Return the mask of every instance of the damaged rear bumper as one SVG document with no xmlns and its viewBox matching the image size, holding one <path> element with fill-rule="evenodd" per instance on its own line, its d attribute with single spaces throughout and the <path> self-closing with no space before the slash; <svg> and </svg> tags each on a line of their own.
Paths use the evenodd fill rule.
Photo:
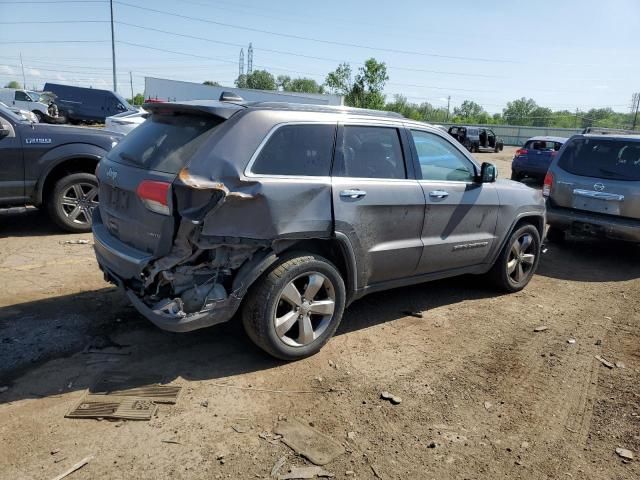
<svg viewBox="0 0 640 480">
<path fill-rule="evenodd" d="M 185 332 L 212 326 L 230 320 L 236 312 L 242 300 L 232 295 L 212 305 L 208 310 L 190 314 L 179 314 L 183 312 L 173 313 L 171 308 L 167 305 L 163 305 L 163 308 L 152 308 L 148 306 L 131 290 L 125 288 L 125 291 L 130 301 L 138 311 L 158 327 L 164 330 L 175 332 Z"/>
<path fill-rule="evenodd" d="M 128 246 L 110 234 L 106 227 L 101 221 L 99 212 L 95 211 L 93 224 L 94 246 L 97 261 L 107 280 L 123 289 L 136 310 L 161 329 L 174 332 L 185 332 L 207 327 L 225 322 L 231 319 L 238 309 L 242 299 L 237 291 L 227 295 L 225 289 L 212 290 L 201 310 L 196 312 L 188 313 L 184 311 L 183 306 L 179 299 L 158 299 L 149 306 L 136 292 L 136 285 L 142 285 L 141 276 L 142 272 L 153 260 L 152 256 Z"/>
</svg>

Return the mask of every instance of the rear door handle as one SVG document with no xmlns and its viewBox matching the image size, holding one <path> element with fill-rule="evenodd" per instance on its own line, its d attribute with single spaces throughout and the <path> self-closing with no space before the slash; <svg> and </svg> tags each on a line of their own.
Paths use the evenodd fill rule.
<svg viewBox="0 0 640 480">
<path fill-rule="evenodd" d="M 367 192 L 359 189 L 348 189 L 340 192 L 340 197 L 345 198 L 357 199 L 366 196 Z"/>
<path fill-rule="evenodd" d="M 429 193 L 429 197 L 432 198 L 436 198 L 440 199 L 445 198 L 449 195 L 448 192 L 444 191 L 437 190 Z"/>
</svg>

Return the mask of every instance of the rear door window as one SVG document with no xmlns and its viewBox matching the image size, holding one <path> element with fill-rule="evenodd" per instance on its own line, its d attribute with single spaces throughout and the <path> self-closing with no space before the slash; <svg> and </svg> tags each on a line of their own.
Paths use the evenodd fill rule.
<svg viewBox="0 0 640 480">
<path fill-rule="evenodd" d="M 270 136 L 267 142 L 260 151 L 251 169 L 252 173 L 265 175 L 290 176 L 329 176 L 332 158 L 336 125 L 324 124 L 298 124 L 281 126 Z"/>
<path fill-rule="evenodd" d="M 135 167 L 169 173 L 176 173 L 189 161 L 191 157 L 207 138 L 207 133 L 222 122 L 222 118 L 211 116 L 187 115 L 153 115 L 148 120 L 133 130 L 109 152 L 108 157 L 115 162 L 131 165 Z"/>
<path fill-rule="evenodd" d="M 18 101 L 31 101 L 31 98 L 23 91 L 16 91 L 15 94 L 15 100 Z"/>
<path fill-rule="evenodd" d="M 398 129 L 390 127 L 364 126 L 348 126 L 344 126 L 341 143 L 336 150 L 336 162 L 333 175 L 340 177 L 395 179 L 406 179 L 406 173 L 405 162 Z"/>
<path fill-rule="evenodd" d="M 558 161 L 558 166 L 568 172 L 576 175 L 615 180 L 621 180 L 640 181 L 640 142 L 620 139 L 577 138 L 569 142 Z"/>
</svg>

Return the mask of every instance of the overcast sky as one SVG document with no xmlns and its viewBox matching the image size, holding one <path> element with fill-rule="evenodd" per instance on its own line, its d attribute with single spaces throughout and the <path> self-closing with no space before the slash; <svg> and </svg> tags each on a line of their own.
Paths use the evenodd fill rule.
<svg viewBox="0 0 640 480">
<path fill-rule="evenodd" d="M 114 0 L 118 91 L 130 97 L 129 71 L 133 72 L 134 92 L 143 91 L 145 75 L 199 82 L 212 79 L 230 87 L 237 76 L 239 48 L 252 42 L 254 49 L 254 69 L 267 69 L 275 75 L 308 76 L 322 83 L 327 73 L 344 60 L 356 68 L 370 56 L 387 63 L 390 79 L 385 89 L 389 101 L 395 93 L 402 93 L 415 102 L 427 101 L 437 106 L 445 105 L 448 94 L 454 106 L 469 98 L 479 103 L 491 112 L 501 111 L 506 102 L 525 95 L 554 110 L 610 106 L 619 111 L 627 111 L 632 92 L 640 90 L 640 0 L 497 0 L 441 2 L 418 0 L 397 0 L 393 2 L 374 2 L 370 0 L 279 1 L 225 0 Z M 21 79 L 19 52 L 23 57 L 28 86 L 41 88 L 46 80 L 112 89 L 109 3 L 105 1 L 0 1 L 0 83 Z M 71 21 L 75 23 L 20 23 L 25 22 Z M 79 43 L 53 43 L 70 40 Z"/>
</svg>

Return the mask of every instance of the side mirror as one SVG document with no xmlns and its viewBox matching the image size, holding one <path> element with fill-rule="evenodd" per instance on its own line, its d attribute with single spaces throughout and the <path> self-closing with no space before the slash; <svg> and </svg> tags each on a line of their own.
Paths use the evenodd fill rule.
<svg viewBox="0 0 640 480">
<path fill-rule="evenodd" d="M 492 183 L 496 181 L 498 173 L 497 174 L 497 169 L 495 165 L 487 162 L 484 162 L 481 167 L 481 171 L 479 179 L 480 183 Z"/>
</svg>

